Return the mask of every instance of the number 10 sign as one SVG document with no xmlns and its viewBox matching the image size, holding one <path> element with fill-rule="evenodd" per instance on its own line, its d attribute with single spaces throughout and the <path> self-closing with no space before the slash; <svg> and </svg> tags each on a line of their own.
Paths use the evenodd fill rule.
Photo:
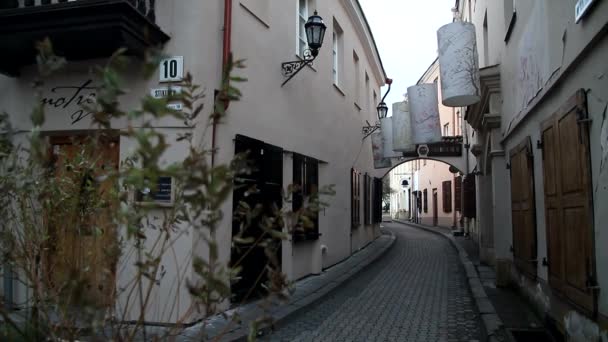
<svg viewBox="0 0 608 342">
<path fill-rule="evenodd" d="M 183 78 L 183 56 L 174 56 L 169 58 L 161 60 L 159 71 L 160 71 L 159 80 L 161 82 L 168 82 L 181 81 Z"/>
</svg>

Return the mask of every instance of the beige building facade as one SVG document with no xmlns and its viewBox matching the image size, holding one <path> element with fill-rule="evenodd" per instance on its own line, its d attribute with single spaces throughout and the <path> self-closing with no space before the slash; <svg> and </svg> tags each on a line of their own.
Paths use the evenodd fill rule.
<svg viewBox="0 0 608 342">
<path fill-rule="evenodd" d="M 468 134 L 475 159 L 470 163 L 476 174 L 481 257 L 487 263 L 496 265 L 499 282 L 514 284 L 528 296 L 542 315 L 552 322 L 566 335 L 583 340 L 598 340 L 599 332 L 608 330 L 608 255 L 605 247 L 608 243 L 606 204 L 608 198 L 606 166 L 608 126 L 605 113 L 608 94 L 605 61 L 608 56 L 608 3 L 601 1 L 511 1 L 460 0 L 455 3 L 462 20 L 475 23 L 481 71 L 481 89 L 482 101 L 466 110 L 465 119 L 473 128 Z M 579 329 L 586 329 L 587 335 L 581 337 Z"/>
<path fill-rule="evenodd" d="M 386 76 L 371 30 L 357 0 L 305 0 L 271 1 L 246 0 L 206 1 L 185 0 L 175 1 L 161 0 L 147 3 L 155 7 L 153 16 L 135 18 L 136 22 L 144 21 L 160 35 L 165 35 L 163 54 L 178 58 L 197 83 L 206 88 L 205 108 L 213 108 L 213 90 L 220 86 L 224 54 L 229 50 L 237 59 L 245 59 L 246 68 L 238 72 L 249 81 L 238 86 L 243 94 L 241 101 L 230 103 L 226 120 L 214 132 L 217 151 L 215 163 L 228 163 L 239 149 L 257 147 L 262 155 L 266 151 L 279 151 L 277 167 L 282 189 L 297 181 L 295 169 L 305 164 L 316 171 L 316 186 L 334 185 L 336 194 L 328 199 L 329 207 L 319 213 L 318 234 L 282 241 L 282 270 L 290 281 L 316 274 L 345 259 L 380 235 L 379 222 L 375 219 L 377 183 L 370 149 L 361 148 L 361 127 L 376 118 L 375 109 Z M 76 101 L 66 101 L 74 92 L 94 98 L 98 81 L 90 71 L 93 66 L 106 63 L 109 54 L 99 54 L 70 62 L 66 68 L 46 81 L 42 97 L 63 99 L 61 105 L 46 105 L 47 120 L 40 130 L 49 136 L 70 136 L 90 132 L 90 121 Z M 145 321 L 152 323 L 175 323 L 191 309 L 192 301 L 184 284 L 172 280 L 193 278 L 191 260 L 194 255 L 207 259 L 210 252 L 199 237 L 188 235 L 177 240 L 170 260 L 163 260 L 168 266 L 177 263 L 180 267 L 167 267 L 165 276 L 152 293 L 153 309 L 145 314 Z M 0 76 L 0 111 L 6 111 L 23 138 L 32 128 L 28 118 L 33 106 L 34 93 L 29 86 L 37 76 L 36 66 L 26 63 Z M 324 44 L 313 64 L 306 67 L 283 87 L 282 62 L 302 59 L 306 45 L 303 24 L 315 10 L 322 16 L 327 27 Z M 179 134 L 192 133 L 201 144 L 212 146 L 211 135 L 206 133 L 207 123 L 204 119 L 189 128 L 179 121 L 167 119 L 157 123 L 155 128 L 168 136 L 171 145 L 162 163 L 177 162 L 186 156 L 187 146 L 176 141 Z M 123 75 L 129 86 L 129 94 L 123 96 L 121 106 L 136 109 L 138 99 L 156 89 L 175 83 L 160 82 L 162 70 L 148 82 L 137 78 L 137 63 Z M 222 208 L 225 215 L 218 232 L 220 262 L 227 264 L 231 262 L 233 195 Z M 124 276 L 118 273 L 115 286 L 119 289 L 134 270 L 134 260 L 126 257 L 118 263 Z M 88 1 L 34 5 L 40 10 L 69 11 Z M 13 303 L 26 302 L 28 295 L 27 286 L 22 285 L 18 276 L 13 281 Z M 127 158 L 134 143 L 123 138 L 119 142 L 119 160 Z M 110 124 L 118 132 L 127 129 L 127 122 L 115 121 Z M 182 323 L 195 322 L 201 316 L 191 313 Z M 0 18 L 3 13 L 29 10 L 22 8 L 0 9 Z M 364 213 L 367 220 L 353 220 L 353 212 Z M 159 207 L 151 216 L 162 216 L 163 208 Z M 352 182 L 353 174 L 361 176 L 361 182 Z M 129 318 L 136 319 L 140 313 L 132 312 Z M 76 32 L 82 28 L 75 26 L 67 29 Z M 364 174 L 369 176 L 369 182 L 362 182 Z M 134 16 L 138 15 L 134 10 L 126 9 Z M 230 303 L 224 303 L 221 309 L 227 309 Z"/>
</svg>

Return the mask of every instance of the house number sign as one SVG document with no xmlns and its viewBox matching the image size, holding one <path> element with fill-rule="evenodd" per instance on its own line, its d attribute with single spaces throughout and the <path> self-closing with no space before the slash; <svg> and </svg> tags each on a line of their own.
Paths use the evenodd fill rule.
<svg viewBox="0 0 608 342">
<path fill-rule="evenodd" d="M 183 56 L 174 56 L 169 58 L 161 60 L 160 64 L 159 73 L 159 82 L 180 82 L 183 78 L 183 72 L 184 68 L 183 63 Z"/>
</svg>

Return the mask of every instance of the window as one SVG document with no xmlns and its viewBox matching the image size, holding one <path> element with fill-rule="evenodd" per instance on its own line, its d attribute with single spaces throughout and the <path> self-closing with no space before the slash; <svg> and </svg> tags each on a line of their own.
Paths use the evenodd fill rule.
<svg viewBox="0 0 608 342">
<path fill-rule="evenodd" d="M 305 226 L 304 221 L 300 220 L 296 225 L 294 232 L 294 241 L 311 240 L 317 240 L 319 235 L 318 204 L 317 206 L 318 196 L 318 186 L 319 182 L 318 175 L 318 160 L 298 154 L 294 154 L 293 159 L 293 184 L 298 187 L 294 191 L 292 204 L 294 212 L 302 210 L 301 214 L 305 216 L 312 222 L 312 226 Z"/>
<path fill-rule="evenodd" d="M 450 136 L 450 130 L 449 132 L 450 126 L 449 128 L 450 124 L 449 123 L 445 123 L 447 124 L 443 125 L 443 136 Z"/>
<path fill-rule="evenodd" d="M 351 229 L 355 229 L 359 227 L 360 223 L 360 173 L 353 169 L 351 169 Z"/>
<path fill-rule="evenodd" d="M 455 122 L 456 128 L 456 135 L 458 136 L 462 134 L 462 116 L 460 111 L 457 111 L 456 114 L 456 124 Z"/>
<path fill-rule="evenodd" d="M 513 0 L 504 0 L 504 6 L 505 28 L 505 37 L 503 41 L 508 42 L 512 31 L 515 25 L 516 19 L 516 12 L 514 7 Z"/>
<path fill-rule="evenodd" d="M 365 72 L 365 99 L 366 103 L 365 104 L 365 108 L 366 110 L 370 110 L 370 80 L 367 72 Z"/>
<path fill-rule="evenodd" d="M 452 211 L 452 182 L 450 181 L 444 181 L 442 184 L 442 193 L 443 211 L 446 213 L 451 213 Z"/>
<path fill-rule="evenodd" d="M 305 29 L 305 25 L 308 19 L 310 11 L 309 12 L 310 4 L 310 0 L 298 0 L 298 13 L 297 36 L 297 49 L 296 54 L 303 58 L 304 56 L 304 52 L 307 48 L 307 41 Z"/>
<path fill-rule="evenodd" d="M 371 224 L 370 207 L 371 203 L 370 198 L 370 179 L 371 177 L 366 173 L 364 176 L 364 225 L 368 225 Z"/>
<path fill-rule="evenodd" d="M 332 79 L 335 85 L 339 85 L 340 83 L 342 62 L 342 52 L 341 54 L 342 46 L 342 38 L 343 32 L 341 28 L 334 18 L 333 25 L 333 29 L 332 52 L 333 57 L 332 70 Z"/>
<path fill-rule="evenodd" d="M 354 90 L 355 98 L 355 103 L 360 109 L 361 101 L 360 103 L 361 86 L 361 82 L 360 77 L 361 79 L 360 65 L 359 58 L 355 51 L 353 51 L 353 61 L 355 76 L 355 92 Z"/>
<path fill-rule="evenodd" d="M 377 95 L 375 89 L 373 92 L 373 97 L 372 108 L 369 109 L 373 111 L 374 113 L 375 111 L 375 106 L 379 105 L 378 104 Z"/>
<path fill-rule="evenodd" d="M 423 192 L 423 209 L 424 213 L 428 213 L 428 193 L 427 189 L 424 189 Z"/>
<path fill-rule="evenodd" d="M 484 66 L 488 66 L 489 64 L 489 39 L 488 28 L 488 24 L 487 9 L 484 17 L 483 28 L 483 29 L 484 59 Z"/>
</svg>

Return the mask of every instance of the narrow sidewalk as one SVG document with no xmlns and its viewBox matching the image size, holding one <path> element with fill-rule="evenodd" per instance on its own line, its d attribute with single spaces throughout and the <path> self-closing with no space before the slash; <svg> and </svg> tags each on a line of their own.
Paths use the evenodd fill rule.
<svg viewBox="0 0 608 342">
<path fill-rule="evenodd" d="M 479 257 L 479 248 L 475 242 L 468 237 L 462 236 L 453 236 L 451 229 L 440 227 L 432 227 L 405 221 L 392 219 L 396 222 L 436 233 L 444 236 L 458 249 L 460 257 L 469 278 L 469 284 L 483 322 L 488 341 L 520 341 L 515 337 L 520 332 L 534 334 L 534 341 L 552 341 L 548 336 L 548 331 L 544 329 L 543 324 L 532 308 L 514 289 L 497 287 L 495 271 L 492 267 L 482 264 Z"/>
<path fill-rule="evenodd" d="M 287 302 L 282 302 L 277 299 L 271 298 L 262 299 L 227 311 L 212 317 L 184 330 L 175 340 L 179 341 L 189 341 L 212 340 L 219 337 L 221 341 L 227 341 L 244 340 L 250 332 L 250 326 L 258 319 L 265 317 L 269 318 L 271 324 L 278 324 L 304 308 L 318 301 L 386 253 L 393 245 L 396 238 L 393 233 L 383 230 L 382 235 L 362 249 L 353 254 L 345 260 L 327 269 L 322 274 L 307 277 L 294 283 L 294 290 Z"/>
</svg>

